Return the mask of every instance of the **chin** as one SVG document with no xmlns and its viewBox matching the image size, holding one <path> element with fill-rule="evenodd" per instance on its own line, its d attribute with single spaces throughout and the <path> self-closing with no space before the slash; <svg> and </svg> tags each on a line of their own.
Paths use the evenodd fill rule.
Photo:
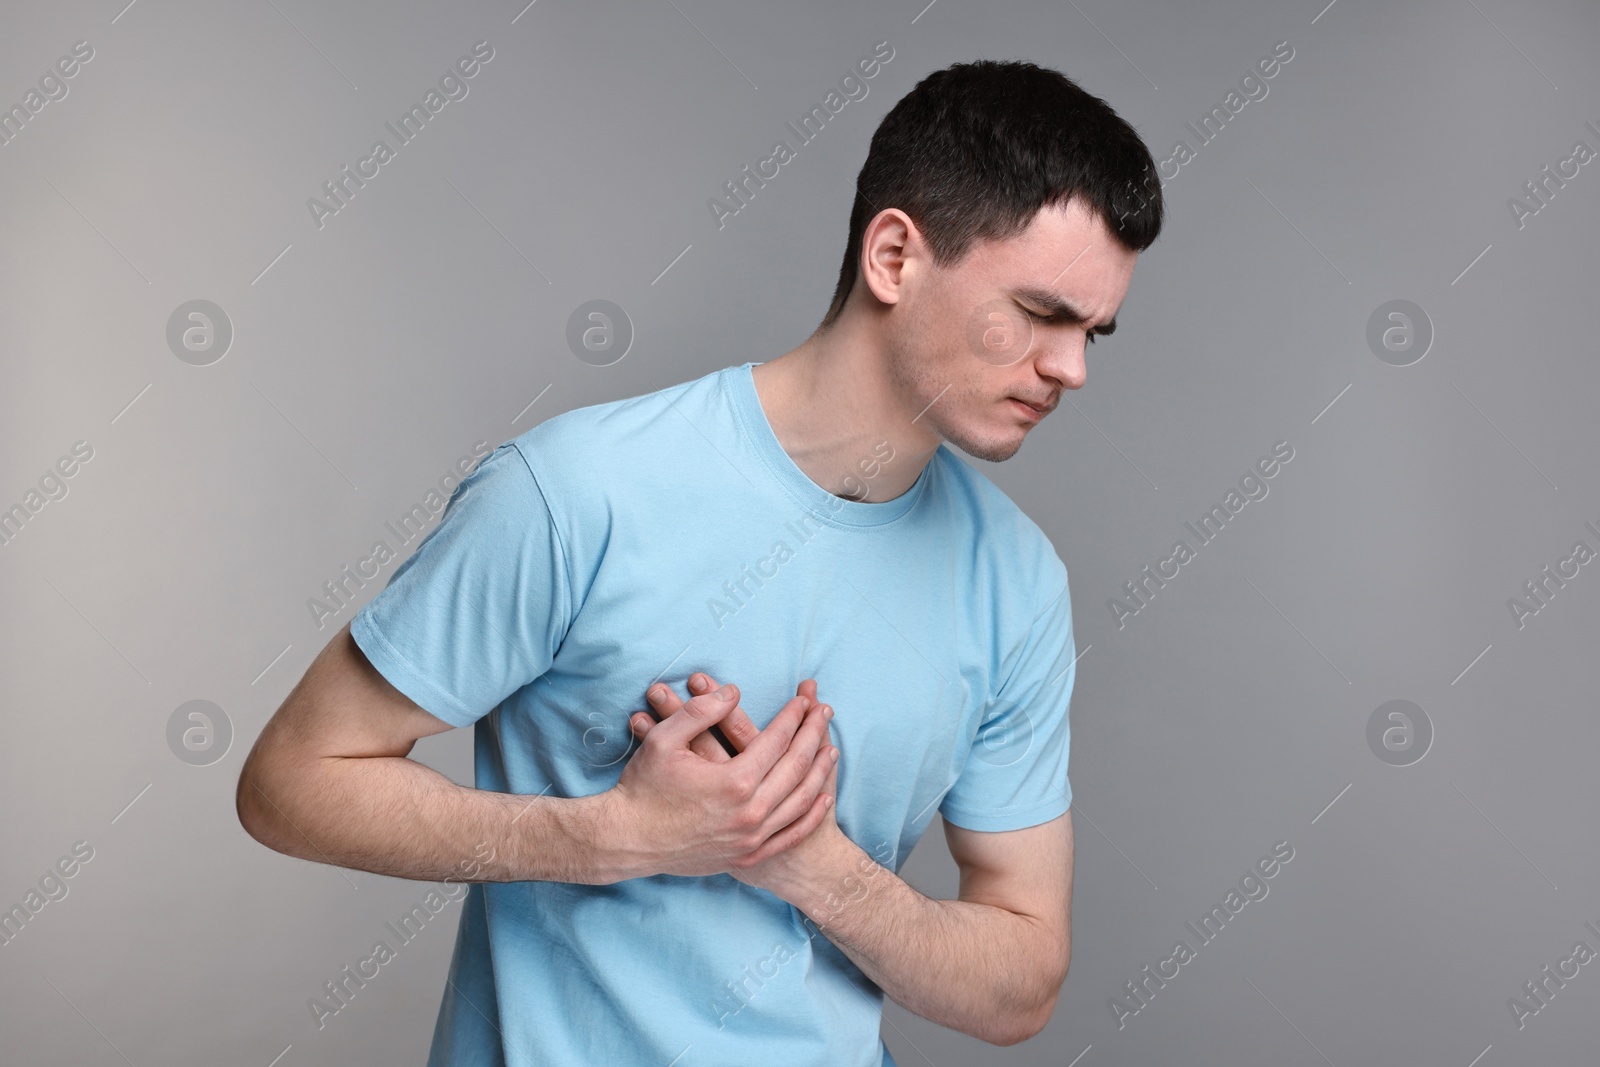
<svg viewBox="0 0 1600 1067">
<path fill-rule="evenodd" d="M 1025 429 L 1014 436 L 976 436 L 965 433 L 949 433 L 945 435 L 947 441 L 973 457 L 990 462 L 1002 462 L 1011 458 L 1019 451 L 1026 434 Z"/>
<path fill-rule="evenodd" d="M 1009 412 L 996 411 L 997 404 L 980 408 L 975 412 L 953 405 L 949 410 L 942 410 L 942 405 L 934 404 L 925 417 L 940 438 L 968 455 L 990 462 L 998 463 L 1012 458 L 1020 449 L 1031 427 Z"/>
</svg>

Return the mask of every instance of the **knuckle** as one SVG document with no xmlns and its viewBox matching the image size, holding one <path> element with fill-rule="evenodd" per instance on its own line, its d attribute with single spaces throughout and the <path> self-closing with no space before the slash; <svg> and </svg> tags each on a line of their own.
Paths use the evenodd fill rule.
<svg viewBox="0 0 1600 1067">
<path fill-rule="evenodd" d="M 759 782 L 754 773 L 742 770 L 735 772 L 730 781 L 730 787 L 733 791 L 734 795 L 744 802 L 748 802 L 754 795 Z"/>
</svg>

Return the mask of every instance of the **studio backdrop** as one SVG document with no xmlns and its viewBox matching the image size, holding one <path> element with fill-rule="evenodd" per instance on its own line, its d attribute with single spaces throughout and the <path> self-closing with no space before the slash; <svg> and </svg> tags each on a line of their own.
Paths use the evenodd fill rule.
<svg viewBox="0 0 1600 1067">
<path fill-rule="evenodd" d="M 479 2 L 447 4 L 73 0 L 9 4 L 0 15 L 0 752 L 0 1059 L 25 1064 L 317 1065 L 424 1062 L 460 914 L 459 895 L 423 905 L 437 886 L 292 859 L 259 845 L 238 824 L 233 791 L 250 745 L 315 655 L 433 528 L 454 484 L 491 448 L 568 409 L 636 395 L 795 347 L 825 312 L 843 251 L 854 180 L 878 121 L 922 76 L 960 60 L 1025 59 L 1063 72 L 1128 118 L 1157 160 L 1168 214 L 1161 239 L 1140 257 L 1116 333 L 1088 350 L 1088 378 L 1006 463 L 975 462 L 1045 530 L 1069 570 L 1078 655 L 1070 767 L 1076 836 L 1071 969 L 1049 1027 L 1016 1047 L 991 1046 L 887 1004 L 882 1033 L 900 1065 L 1443 1064 L 1463 1066 L 1592 1063 L 1600 985 L 1600 864 L 1595 847 L 1600 514 L 1595 289 L 1600 257 L 1600 11 L 1585 1 L 978 3 Z M 928 896 L 954 898 L 957 874 L 940 832 L 927 833 L 902 874 Z M 414 756 L 471 785 L 471 734 L 430 736 Z M 330 1001 L 328 987 L 383 940 L 394 952 L 354 995 Z"/>
</svg>

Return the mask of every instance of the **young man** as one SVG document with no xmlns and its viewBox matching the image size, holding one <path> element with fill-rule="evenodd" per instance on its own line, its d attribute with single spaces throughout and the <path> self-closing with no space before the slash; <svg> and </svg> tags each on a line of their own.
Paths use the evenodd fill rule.
<svg viewBox="0 0 1600 1067">
<path fill-rule="evenodd" d="M 260 736 L 240 776 L 239 817 L 258 840 L 287 854 L 410 878 L 469 882 L 430 1064 L 672 1064 L 893 1065 L 879 1034 L 883 995 L 934 1021 L 1000 1045 L 1028 1039 L 1047 1023 L 1068 967 L 1072 852 L 1068 747 L 1075 653 L 1066 569 L 1042 531 L 948 444 L 986 460 L 1004 460 L 1085 375 L 1085 344 L 1113 329 L 1138 253 L 1157 239 L 1163 208 L 1151 155 L 1127 123 L 1057 71 L 985 60 L 929 74 L 882 120 L 860 176 L 834 302 L 814 335 L 779 359 L 732 366 L 659 392 L 563 413 L 496 449 L 458 487 L 440 524 L 320 655 Z M 961 874 L 958 901 L 926 899 L 896 875 L 937 810 Z M 476 789 L 460 787 L 407 757 L 419 737 L 470 724 L 475 725 Z"/>
</svg>

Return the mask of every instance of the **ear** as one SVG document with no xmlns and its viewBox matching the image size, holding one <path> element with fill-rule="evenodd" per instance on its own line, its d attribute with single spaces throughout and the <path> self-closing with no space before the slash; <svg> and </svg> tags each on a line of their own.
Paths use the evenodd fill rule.
<svg viewBox="0 0 1600 1067">
<path fill-rule="evenodd" d="M 880 212 L 869 222 L 862 235 L 862 262 L 858 264 L 862 281 L 877 300 L 886 305 L 897 304 L 902 297 L 908 263 L 915 260 L 919 267 L 927 261 L 926 246 L 915 223 L 904 212 L 892 207 Z"/>
</svg>

